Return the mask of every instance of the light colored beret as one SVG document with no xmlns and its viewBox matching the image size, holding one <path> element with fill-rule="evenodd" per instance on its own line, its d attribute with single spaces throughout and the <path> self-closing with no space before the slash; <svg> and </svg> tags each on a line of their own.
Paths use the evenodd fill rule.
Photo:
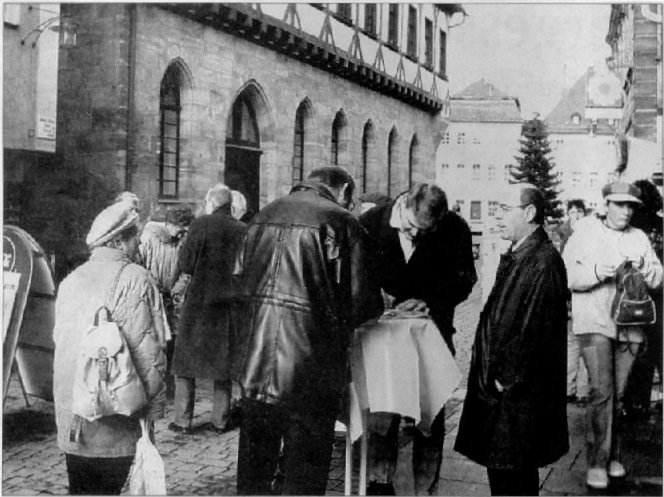
<svg viewBox="0 0 664 497">
<path fill-rule="evenodd" d="M 111 205 L 99 213 L 93 222 L 90 230 L 85 241 L 90 249 L 103 245 L 125 230 L 133 226 L 138 224 L 139 216 L 138 212 L 129 204 L 124 202 L 119 202 Z"/>
</svg>

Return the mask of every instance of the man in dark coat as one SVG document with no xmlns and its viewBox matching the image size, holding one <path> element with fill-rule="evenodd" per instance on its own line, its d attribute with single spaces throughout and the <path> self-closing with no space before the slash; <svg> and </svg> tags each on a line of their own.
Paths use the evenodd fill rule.
<svg viewBox="0 0 664 497">
<path fill-rule="evenodd" d="M 539 495 L 538 468 L 554 462 L 568 451 L 568 435 L 566 411 L 566 373 L 567 281 L 565 268 L 561 257 L 543 229 L 545 201 L 542 192 L 532 185 L 519 184 L 511 186 L 498 218 L 502 237 L 514 243 L 501 258 L 494 286 L 481 314 L 474 343 L 466 397 L 454 449 L 487 468 L 492 495 Z"/>
<path fill-rule="evenodd" d="M 179 264 L 181 271 L 191 275 L 182 312 L 179 332 L 176 339 L 172 370 L 175 377 L 175 419 L 168 427 L 173 431 L 186 433 L 191 431 L 195 393 L 195 378 L 214 379 L 214 387 L 212 413 L 207 428 L 217 432 L 227 431 L 230 406 L 233 353 L 235 340 L 234 319 L 234 291 L 232 283 L 232 270 L 239 246 L 246 229 L 245 225 L 231 216 L 231 190 L 223 184 L 217 184 L 208 190 L 205 199 L 206 214 L 194 220 L 179 253 Z"/>
<path fill-rule="evenodd" d="M 297 495 L 325 494 L 334 438 L 334 427 L 347 377 L 347 351 L 354 328 L 383 310 L 379 291 L 370 278 L 363 229 L 347 209 L 352 197 L 354 182 L 345 169 L 335 166 L 316 168 L 306 181 L 294 187 L 289 195 L 273 202 L 262 209 L 250 224 L 237 264 L 236 273 L 242 283 L 246 307 L 241 331 L 248 341 L 239 379 L 243 394 L 237 477 L 238 495 L 269 495 L 283 440 L 283 460 L 279 463 L 283 476 L 283 493 Z"/>
<path fill-rule="evenodd" d="M 384 291 L 394 298 L 398 309 L 409 310 L 428 310 L 453 355 L 455 351 L 452 337 L 455 332 L 453 324 L 455 307 L 467 298 L 477 280 L 473 257 L 471 232 L 466 222 L 457 214 L 449 211 L 445 194 L 437 185 L 420 183 L 390 202 L 379 205 L 360 216 L 360 222 L 369 233 L 375 255 L 376 266 L 373 271 Z M 445 430 L 443 409 L 432 423 L 431 436 L 427 437 L 416 430 L 413 448 L 413 466 L 416 494 L 435 493 L 440 471 Z M 371 475 L 368 494 L 394 494 L 392 479 L 396 465 L 398 434 L 400 417 L 395 414 L 385 436 L 372 432 L 370 441 Z"/>
</svg>

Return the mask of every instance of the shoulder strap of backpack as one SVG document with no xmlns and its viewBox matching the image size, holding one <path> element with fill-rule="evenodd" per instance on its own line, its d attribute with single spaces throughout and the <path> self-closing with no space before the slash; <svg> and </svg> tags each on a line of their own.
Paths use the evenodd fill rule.
<svg viewBox="0 0 664 497">
<path fill-rule="evenodd" d="M 113 300 L 119 281 L 120 277 L 122 273 L 129 263 L 130 262 L 123 262 L 122 266 L 121 266 L 116 275 L 114 281 L 110 290 L 107 296 L 105 307 L 107 309 L 109 320 L 113 310 Z"/>
</svg>

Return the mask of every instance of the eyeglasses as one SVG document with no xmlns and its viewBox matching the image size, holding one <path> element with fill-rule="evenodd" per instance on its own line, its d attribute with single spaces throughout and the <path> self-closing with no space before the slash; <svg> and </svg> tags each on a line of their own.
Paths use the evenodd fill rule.
<svg viewBox="0 0 664 497">
<path fill-rule="evenodd" d="M 501 210 L 505 212 L 509 212 L 515 209 L 522 209 L 532 204 L 524 204 L 516 206 L 513 206 L 506 204 L 501 203 L 498 205 Z"/>
</svg>

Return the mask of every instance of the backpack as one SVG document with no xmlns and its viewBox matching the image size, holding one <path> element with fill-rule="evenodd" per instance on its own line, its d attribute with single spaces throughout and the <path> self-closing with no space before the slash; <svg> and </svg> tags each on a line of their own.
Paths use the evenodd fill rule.
<svg viewBox="0 0 664 497">
<path fill-rule="evenodd" d="M 653 324 L 656 319 L 656 309 L 653 301 L 649 294 L 647 285 L 643 275 L 638 269 L 634 267 L 630 261 L 626 261 L 618 267 L 616 275 L 616 293 L 613 300 L 611 310 L 611 317 L 617 325 L 644 325 Z"/>
<path fill-rule="evenodd" d="M 142 381 L 135 367 L 126 341 L 117 324 L 112 322 L 109 302 L 96 311 L 92 326 L 84 332 L 79 343 L 80 348 L 75 367 L 72 401 L 72 411 L 74 415 L 92 422 L 104 416 L 117 415 L 130 416 L 147 404 L 148 400 Z M 107 300 L 111 301 L 115 293 L 120 275 L 126 264 L 119 271 Z"/>
</svg>

